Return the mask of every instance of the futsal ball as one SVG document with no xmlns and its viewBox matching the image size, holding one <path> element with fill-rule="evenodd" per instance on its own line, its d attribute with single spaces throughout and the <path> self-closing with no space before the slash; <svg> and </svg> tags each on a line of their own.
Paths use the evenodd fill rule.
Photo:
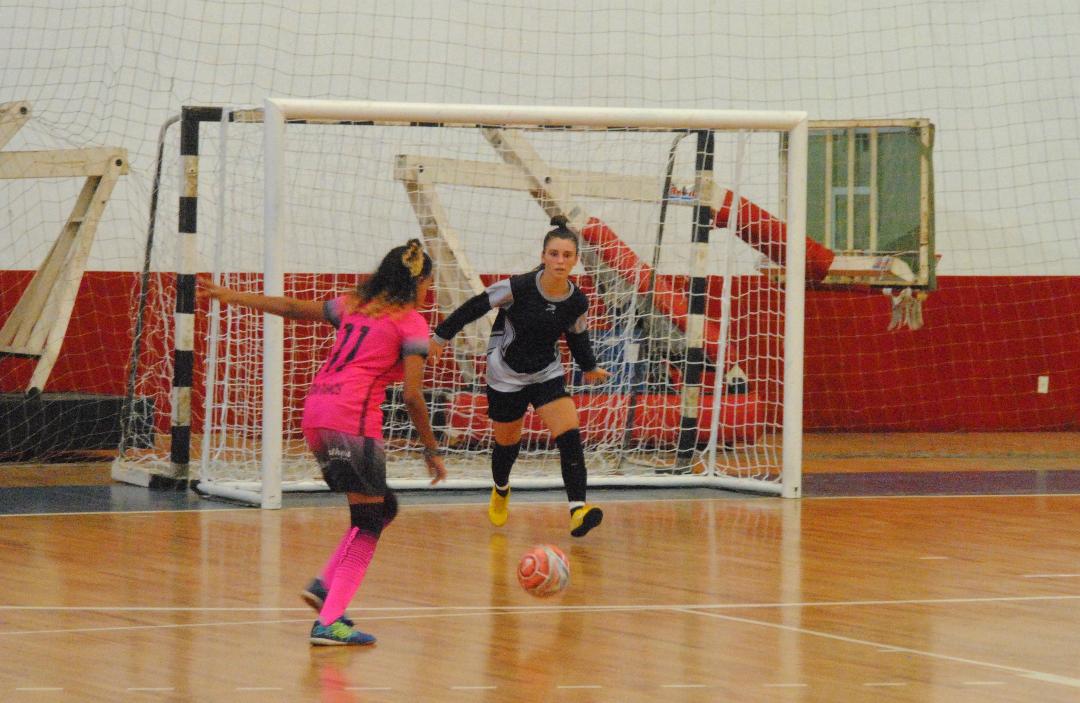
<svg viewBox="0 0 1080 703">
<path fill-rule="evenodd" d="M 544 597 L 556 594 L 568 586 L 570 581 L 570 570 L 568 561 L 564 553 L 557 546 L 546 544 L 533 547 L 523 555 L 518 565 L 517 574 L 518 580 L 524 590 L 535 596 Z"/>
</svg>

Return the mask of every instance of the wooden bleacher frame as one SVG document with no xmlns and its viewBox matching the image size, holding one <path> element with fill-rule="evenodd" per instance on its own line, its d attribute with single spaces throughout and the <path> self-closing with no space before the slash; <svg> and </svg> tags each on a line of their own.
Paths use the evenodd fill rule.
<svg viewBox="0 0 1080 703">
<path fill-rule="evenodd" d="M 85 181 L 67 220 L 50 250 L 0 329 L 0 358 L 7 356 L 37 358 L 37 363 L 26 391 L 42 391 L 57 360 L 70 319 L 97 228 L 108 200 L 119 177 L 128 173 L 127 151 L 119 147 L 94 147 L 96 148 L 0 152 L 0 179 L 83 177 Z M 30 118 L 31 110 L 28 101 L 0 103 L 0 151 Z"/>
</svg>

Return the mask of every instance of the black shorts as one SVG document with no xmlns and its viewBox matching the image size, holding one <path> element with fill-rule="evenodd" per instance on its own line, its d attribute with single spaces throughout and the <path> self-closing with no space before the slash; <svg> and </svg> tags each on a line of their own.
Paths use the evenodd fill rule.
<svg viewBox="0 0 1080 703">
<path fill-rule="evenodd" d="M 538 383 L 530 384 L 515 392 L 502 392 L 487 386 L 486 392 L 488 401 L 488 416 L 493 421 L 506 423 L 513 422 L 522 418 L 530 404 L 535 408 L 541 407 L 557 399 L 570 396 L 566 391 L 563 377 L 559 376 L 553 379 Z"/>
<path fill-rule="evenodd" d="M 340 492 L 359 493 L 370 496 L 383 496 L 387 493 L 385 455 L 381 440 L 349 434 L 329 429 L 308 429 L 303 430 L 309 447 L 319 463 L 324 479 L 331 491 Z"/>
</svg>

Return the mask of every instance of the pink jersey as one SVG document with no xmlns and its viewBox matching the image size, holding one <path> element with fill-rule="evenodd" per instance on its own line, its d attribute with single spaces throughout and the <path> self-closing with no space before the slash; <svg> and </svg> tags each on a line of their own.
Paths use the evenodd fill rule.
<svg viewBox="0 0 1080 703">
<path fill-rule="evenodd" d="M 337 328 L 336 338 L 328 358 L 316 374 L 306 397 L 302 425 L 304 429 L 317 428 L 374 438 L 382 438 L 382 405 L 387 385 L 403 379 L 403 358 L 410 354 L 427 355 L 429 342 L 429 330 L 426 320 L 415 310 L 400 315 L 372 318 L 358 312 L 347 312 L 347 298 L 343 296 L 326 302 L 324 306 L 326 319 Z"/>
</svg>

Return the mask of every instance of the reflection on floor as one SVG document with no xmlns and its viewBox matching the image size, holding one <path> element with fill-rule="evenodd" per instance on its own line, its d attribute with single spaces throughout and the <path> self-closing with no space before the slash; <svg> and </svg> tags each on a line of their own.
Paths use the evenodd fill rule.
<svg viewBox="0 0 1080 703">
<path fill-rule="evenodd" d="M 1015 433 L 878 433 L 872 434 L 808 433 L 803 440 L 803 493 L 804 497 L 1044 494 L 1080 493 L 1080 433 L 1073 432 Z M 191 492 L 154 491 L 112 482 L 107 455 L 76 457 L 49 463 L 0 463 L 0 515 L 76 512 L 117 512 L 235 508 L 238 504 L 203 499 Z M 717 489 L 661 489 L 595 488 L 590 491 L 590 501 L 722 498 L 741 494 Z M 402 503 L 486 503 L 487 491 L 438 491 L 416 490 L 403 493 Z M 286 494 L 285 507 L 339 505 L 342 498 L 327 494 Z M 561 490 L 516 492 L 515 501 L 558 502 L 566 499 Z"/>
<path fill-rule="evenodd" d="M 975 495 L 1019 495 L 1080 493 L 1080 471 L 1069 470 L 1047 471 L 874 473 L 809 474 L 804 476 L 803 489 L 805 497 Z M 0 488 L 0 515 L 188 510 L 208 510 L 245 507 L 228 501 L 205 499 L 190 491 L 155 491 L 123 484 L 61 485 Z M 628 500 L 668 500 L 746 498 L 747 494 L 709 488 L 647 489 L 621 488 L 599 488 L 590 490 L 590 500 L 597 503 Z M 488 492 L 471 490 L 453 491 L 411 490 L 399 493 L 402 504 L 459 503 L 487 504 Z M 284 508 L 343 505 L 341 496 L 325 493 L 285 494 Z M 523 491 L 514 494 L 515 501 L 557 503 L 565 500 L 565 493 L 553 490 Z"/>
</svg>

